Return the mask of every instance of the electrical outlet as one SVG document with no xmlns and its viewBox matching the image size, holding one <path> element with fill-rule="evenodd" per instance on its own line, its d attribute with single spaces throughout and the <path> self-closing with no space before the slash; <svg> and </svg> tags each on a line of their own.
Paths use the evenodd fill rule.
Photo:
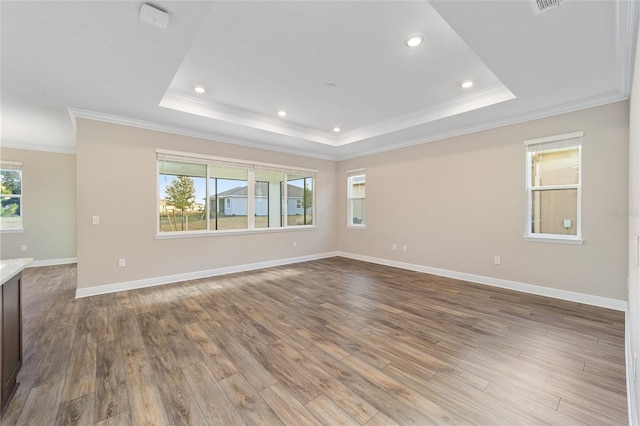
<svg viewBox="0 0 640 426">
<path fill-rule="evenodd" d="M 392 244 L 392 248 L 393 250 L 397 250 L 397 244 L 393 243 L 395 244 Z"/>
<path fill-rule="evenodd" d="M 407 246 L 405 245 L 402 246 L 402 251 L 405 252 L 407 251 Z"/>
<path fill-rule="evenodd" d="M 98 225 L 100 222 L 100 217 L 96 215 L 92 216 L 92 224 L 94 225 Z"/>
<path fill-rule="evenodd" d="M 292 245 L 292 247 L 296 248 L 297 246 L 297 242 L 293 242 Z"/>
<path fill-rule="evenodd" d="M 494 259 L 494 263 L 495 265 L 499 265 L 501 264 L 501 260 L 500 256 L 495 256 Z"/>
<path fill-rule="evenodd" d="M 22 252 L 26 252 L 27 250 L 27 248 L 26 244 L 22 244 L 20 247 L 20 249 Z"/>
<path fill-rule="evenodd" d="M 123 258 L 118 260 L 118 266 L 121 267 L 125 267 L 126 265 L 126 259 Z"/>
</svg>

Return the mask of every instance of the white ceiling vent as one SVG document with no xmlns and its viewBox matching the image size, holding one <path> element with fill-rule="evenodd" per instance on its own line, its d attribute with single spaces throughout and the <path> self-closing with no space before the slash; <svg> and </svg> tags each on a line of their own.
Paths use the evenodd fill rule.
<svg viewBox="0 0 640 426">
<path fill-rule="evenodd" d="M 141 21 L 154 26 L 161 29 L 166 29 L 168 25 L 169 21 L 169 15 L 168 13 L 148 4 L 143 4 L 140 9 L 140 19 Z"/>
<path fill-rule="evenodd" d="M 538 14 L 546 11 L 552 8 L 560 5 L 564 0 L 535 0 L 534 11 L 535 9 L 536 14 Z"/>
</svg>

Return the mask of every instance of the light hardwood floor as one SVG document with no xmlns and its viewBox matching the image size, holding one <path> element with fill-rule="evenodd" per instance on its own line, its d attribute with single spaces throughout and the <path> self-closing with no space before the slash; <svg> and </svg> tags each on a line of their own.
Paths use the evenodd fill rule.
<svg viewBox="0 0 640 426">
<path fill-rule="evenodd" d="M 623 313 L 340 258 L 329 259 L 75 300 L 75 266 L 32 268 L 24 273 L 24 364 L 19 379 L 21 383 L 1 425 L 57 425 L 358 424 L 365 425 L 443 424 L 516 425 L 627 424 Z"/>
</svg>

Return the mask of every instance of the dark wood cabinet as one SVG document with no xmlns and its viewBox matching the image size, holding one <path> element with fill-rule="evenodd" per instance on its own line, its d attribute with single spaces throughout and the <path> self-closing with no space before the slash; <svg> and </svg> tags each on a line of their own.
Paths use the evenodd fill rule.
<svg viewBox="0 0 640 426">
<path fill-rule="evenodd" d="M 22 364 L 22 328 L 21 305 L 21 288 L 22 274 L 18 273 L 1 286 L 0 317 L 0 376 L 2 381 L 0 392 L 0 417 L 18 385 L 17 380 L 17 376 Z"/>
</svg>

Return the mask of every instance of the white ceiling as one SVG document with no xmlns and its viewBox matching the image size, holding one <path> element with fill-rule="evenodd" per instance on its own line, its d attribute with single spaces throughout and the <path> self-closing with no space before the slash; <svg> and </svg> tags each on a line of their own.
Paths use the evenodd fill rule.
<svg viewBox="0 0 640 426">
<path fill-rule="evenodd" d="M 163 30 L 139 21 L 140 1 L 1 1 L 1 145 L 72 153 L 75 147 L 74 117 L 87 117 L 252 146 L 333 159 L 348 158 L 602 104 L 628 99 L 637 11 L 636 1 L 567 1 L 539 15 L 534 12 L 534 1 L 444 1 L 159 1 L 152 4 L 170 13 L 169 26 Z M 404 46 L 407 37 L 421 33 L 426 41 L 414 49 Z M 466 80 L 474 80 L 474 87 L 465 90 L 459 85 Z M 206 88 L 204 95 L 193 92 L 195 84 Z M 277 111 L 287 110 L 287 117 L 278 117 Z"/>
</svg>

